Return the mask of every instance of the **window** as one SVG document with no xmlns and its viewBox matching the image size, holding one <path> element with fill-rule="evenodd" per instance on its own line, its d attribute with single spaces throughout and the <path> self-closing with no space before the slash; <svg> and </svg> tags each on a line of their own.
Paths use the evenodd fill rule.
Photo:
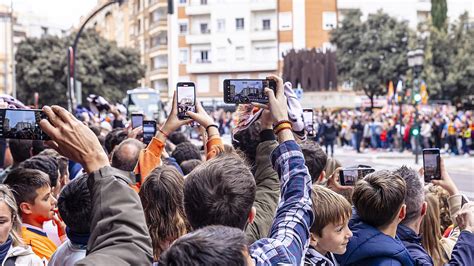
<svg viewBox="0 0 474 266">
<path fill-rule="evenodd" d="M 292 28 L 292 13 L 290 12 L 283 12 L 279 13 L 279 29 L 280 31 L 291 30 Z"/>
<path fill-rule="evenodd" d="M 244 18 L 236 18 L 236 30 L 243 30 L 244 28 Z"/>
<path fill-rule="evenodd" d="M 217 55 L 216 53 L 217 58 L 217 62 L 225 62 L 226 60 L 226 47 L 218 47 L 217 50 Z"/>
<path fill-rule="evenodd" d="M 210 30 L 208 28 L 208 24 L 206 23 L 201 23 L 200 26 L 200 31 L 202 34 L 206 34 L 210 33 Z"/>
<path fill-rule="evenodd" d="M 141 21 L 142 20 L 138 19 L 136 27 L 136 32 L 138 35 L 141 31 Z"/>
<path fill-rule="evenodd" d="M 217 22 L 217 31 L 220 32 L 224 32 L 225 30 L 225 19 L 218 19 Z"/>
<path fill-rule="evenodd" d="M 179 4 L 186 4 L 187 2 L 187 0 L 179 0 Z"/>
<path fill-rule="evenodd" d="M 241 61 L 245 59 L 245 54 L 244 56 L 245 50 L 243 46 L 239 46 L 235 48 L 237 49 L 236 50 L 235 55 L 236 61 Z"/>
<path fill-rule="evenodd" d="M 200 0 L 201 5 L 207 5 L 207 0 Z"/>
<path fill-rule="evenodd" d="M 209 51 L 207 50 L 201 50 L 200 53 L 200 61 L 199 59 L 198 63 L 205 63 L 210 62 L 209 59 L 208 55 Z"/>
<path fill-rule="evenodd" d="M 188 30 L 188 24 L 185 22 L 181 22 L 183 23 L 179 23 L 179 30 L 180 34 L 187 34 Z"/>
<path fill-rule="evenodd" d="M 210 84 L 210 80 L 209 75 L 197 75 L 196 80 L 196 88 L 198 92 L 209 92 Z"/>
<path fill-rule="evenodd" d="M 270 19 L 266 19 L 262 20 L 262 29 L 265 30 L 270 30 L 271 28 L 271 23 Z"/>
<path fill-rule="evenodd" d="M 323 30 L 331 30 L 335 28 L 337 24 L 336 12 L 323 12 L 323 16 L 322 25 Z"/>
<path fill-rule="evenodd" d="M 179 59 L 179 63 L 182 64 L 187 64 L 188 62 L 188 49 L 180 49 L 179 54 L 180 52 Z"/>
</svg>

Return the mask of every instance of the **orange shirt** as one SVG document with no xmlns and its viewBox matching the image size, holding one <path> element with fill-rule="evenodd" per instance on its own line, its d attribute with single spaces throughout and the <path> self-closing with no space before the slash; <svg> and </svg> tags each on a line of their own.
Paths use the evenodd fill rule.
<svg viewBox="0 0 474 266">
<path fill-rule="evenodd" d="M 24 243 L 30 246 L 35 254 L 42 259 L 44 258 L 49 261 L 53 253 L 56 251 L 57 247 L 47 236 L 46 233 L 37 229 L 24 226 L 23 225 L 21 229 L 22 237 Z"/>
</svg>

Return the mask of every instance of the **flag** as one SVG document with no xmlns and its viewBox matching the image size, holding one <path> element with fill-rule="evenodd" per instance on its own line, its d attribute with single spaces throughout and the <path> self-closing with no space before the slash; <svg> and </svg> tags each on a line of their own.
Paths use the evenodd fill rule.
<svg viewBox="0 0 474 266">
<path fill-rule="evenodd" d="M 391 104 L 393 100 L 394 94 L 394 86 L 392 81 L 390 81 L 389 84 L 388 91 L 387 100 L 388 104 Z"/>
<path fill-rule="evenodd" d="M 421 100 L 422 104 L 427 104 L 428 102 L 428 97 L 429 99 L 426 86 L 426 83 L 423 81 L 421 85 L 420 90 Z"/>
</svg>

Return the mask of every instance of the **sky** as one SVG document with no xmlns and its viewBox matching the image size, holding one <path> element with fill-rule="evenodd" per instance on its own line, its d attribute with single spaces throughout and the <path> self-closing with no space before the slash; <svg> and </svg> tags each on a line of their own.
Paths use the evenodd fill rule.
<svg viewBox="0 0 474 266">
<path fill-rule="evenodd" d="M 26 13 L 32 12 L 35 15 L 47 18 L 49 22 L 61 28 L 68 29 L 72 26 L 78 24 L 81 16 L 87 15 L 95 6 L 97 4 L 97 0 L 12 0 L 0 0 L 0 4 L 4 4 L 10 6 L 11 2 L 13 2 L 13 7 L 15 11 Z"/>
</svg>

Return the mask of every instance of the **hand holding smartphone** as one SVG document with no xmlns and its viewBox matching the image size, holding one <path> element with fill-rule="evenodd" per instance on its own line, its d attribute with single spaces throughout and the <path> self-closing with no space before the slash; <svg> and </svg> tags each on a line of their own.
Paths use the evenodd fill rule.
<svg viewBox="0 0 474 266">
<path fill-rule="evenodd" d="M 195 86 L 193 82 L 180 82 L 178 83 L 177 84 L 177 113 L 178 119 L 183 120 L 190 119 L 190 117 L 185 112 L 190 111 L 195 112 L 196 96 Z"/>
<path fill-rule="evenodd" d="M 131 119 L 132 129 L 134 129 L 138 127 L 142 127 L 143 125 L 144 115 L 139 113 L 135 113 L 131 115 Z"/>
<path fill-rule="evenodd" d="M 43 119 L 48 119 L 42 110 L 28 109 L 0 109 L 0 138 L 17 139 L 44 140 L 50 140 L 49 136 L 43 132 L 38 123 Z"/>
<path fill-rule="evenodd" d="M 423 152 L 423 158 L 424 178 L 425 182 L 431 182 L 431 180 L 440 180 L 441 178 L 440 157 L 440 150 L 436 148 L 432 148 L 430 149 L 424 149 Z"/>
<path fill-rule="evenodd" d="M 143 141 L 145 144 L 149 144 L 154 136 L 155 136 L 157 128 L 156 127 L 156 121 L 150 120 L 146 120 L 144 121 L 143 122 Z"/>
<path fill-rule="evenodd" d="M 311 109 L 303 109 L 303 120 L 305 128 L 308 134 L 308 136 L 313 136 L 315 135 L 314 128 L 314 121 L 313 110 Z"/>
<path fill-rule="evenodd" d="M 273 90 L 275 90 L 277 86 L 276 82 L 271 79 L 227 79 L 223 81 L 224 95 L 224 102 L 227 103 L 243 104 L 247 104 L 252 102 L 265 104 L 268 103 L 268 98 L 264 90 L 267 86 L 268 87 Z"/>
</svg>

